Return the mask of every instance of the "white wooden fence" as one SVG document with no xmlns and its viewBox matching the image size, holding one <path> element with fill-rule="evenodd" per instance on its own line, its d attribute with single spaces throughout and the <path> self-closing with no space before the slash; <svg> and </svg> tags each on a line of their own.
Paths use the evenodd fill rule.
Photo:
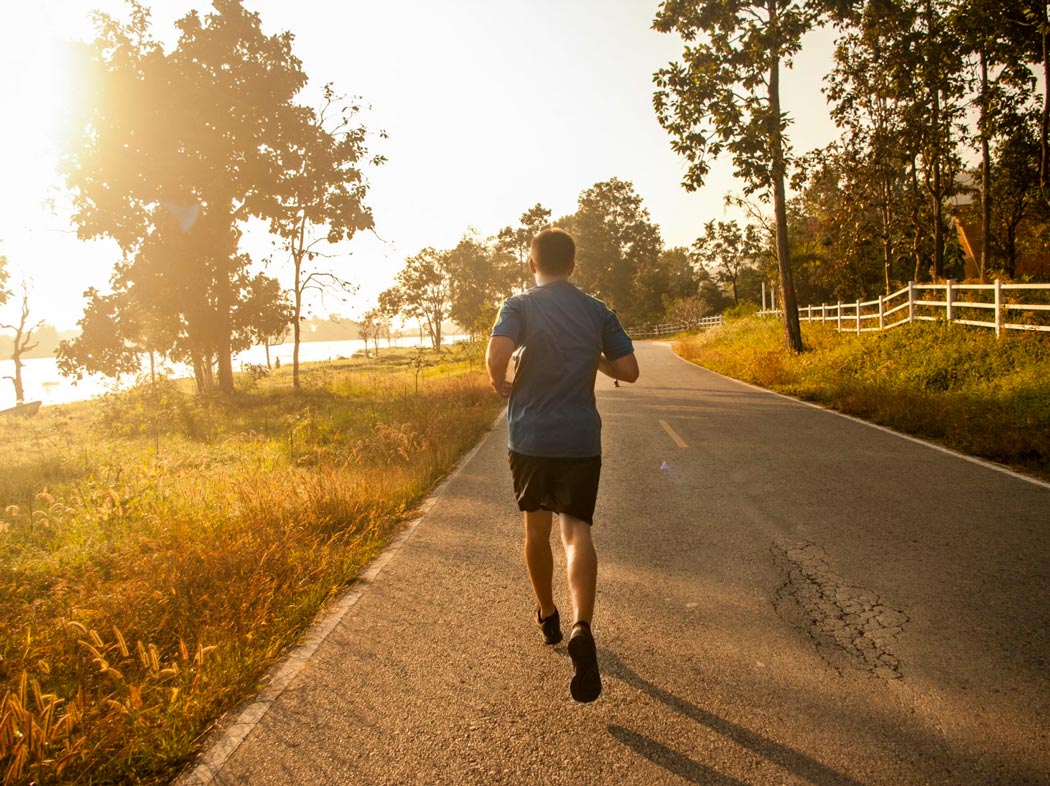
<svg viewBox="0 0 1050 786">
<path fill-rule="evenodd" d="M 1006 284 L 997 279 L 993 284 L 959 284 L 949 280 L 943 284 L 917 284 L 911 281 L 908 286 L 888 296 L 880 295 L 877 300 L 805 306 L 799 309 L 800 321 L 834 323 L 838 330 L 858 333 L 880 331 L 918 321 L 944 321 L 973 326 L 992 328 L 1000 338 L 1006 330 L 1017 330 L 1050 332 L 1050 284 Z M 759 312 L 763 314 L 781 313 L 777 310 Z"/>
<path fill-rule="evenodd" d="M 722 325 L 722 316 L 704 317 L 697 321 L 684 323 L 671 323 L 645 327 L 628 331 L 632 338 L 651 338 L 665 336 L 688 331 L 701 330 Z"/>
</svg>

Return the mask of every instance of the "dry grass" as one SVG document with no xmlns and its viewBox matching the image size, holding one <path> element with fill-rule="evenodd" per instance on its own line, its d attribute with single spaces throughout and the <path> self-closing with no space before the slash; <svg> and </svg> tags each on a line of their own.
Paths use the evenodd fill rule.
<svg viewBox="0 0 1050 786">
<path fill-rule="evenodd" d="M 371 360 L 319 365 L 307 372 L 303 394 L 292 395 L 286 375 L 265 378 L 230 400 L 198 400 L 171 382 L 101 402 L 45 409 L 33 420 L 4 420 L 0 484 L 0 775 L 5 783 L 165 783 L 192 754 L 211 721 L 255 691 L 259 677 L 295 642 L 325 601 L 346 586 L 457 457 L 485 432 L 500 405 L 477 370 L 448 360 L 421 373 L 408 352 Z"/>
<path fill-rule="evenodd" d="M 724 374 L 808 400 L 912 434 L 936 440 L 957 450 L 1007 464 L 1043 477 L 1050 477 L 1050 336 L 1014 332 L 997 341 L 993 331 L 956 325 L 921 323 L 878 334 L 838 334 L 830 325 L 802 324 L 807 351 L 799 356 L 787 351 L 782 325 L 776 320 L 752 318 L 728 322 L 724 328 L 677 342 L 674 349 L 687 359 Z"/>
</svg>

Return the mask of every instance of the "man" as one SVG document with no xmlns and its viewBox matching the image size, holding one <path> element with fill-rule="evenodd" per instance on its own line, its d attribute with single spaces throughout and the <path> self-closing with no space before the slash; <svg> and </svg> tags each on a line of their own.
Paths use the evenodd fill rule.
<svg viewBox="0 0 1050 786">
<path fill-rule="evenodd" d="M 562 641 L 559 613 L 552 592 L 553 558 L 550 542 L 553 513 L 558 515 L 575 618 L 567 649 L 575 667 L 569 690 L 576 702 L 595 701 L 601 692 L 601 681 L 591 627 L 596 590 L 597 560 L 591 533 L 601 462 L 601 421 L 595 405 L 594 386 L 598 369 L 615 380 L 634 382 L 639 374 L 633 346 L 615 314 L 602 302 L 580 291 L 568 280 L 575 267 L 575 243 L 561 228 L 542 230 L 532 241 L 529 264 L 537 286 L 506 301 L 493 328 L 487 352 L 488 371 L 494 390 L 508 398 L 509 455 L 515 494 L 524 517 L 526 565 L 537 603 L 536 619 L 547 645 Z M 507 380 L 509 362 L 519 349 L 512 381 Z"/>
</svg>

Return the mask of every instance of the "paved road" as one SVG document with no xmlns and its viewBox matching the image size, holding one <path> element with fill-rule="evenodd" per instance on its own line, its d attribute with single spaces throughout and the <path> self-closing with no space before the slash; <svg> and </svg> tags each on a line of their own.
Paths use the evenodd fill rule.
<svg viewBox="0 0 1050 786">
<path fill-rule="evenodd" d="M 599 380 L 606 450 L 595 534 L 601 560 L 595 626 L 606 691 L 595 705 L 574 705 L 568 694 L 569 661 L 563 645 L 546 649 L 531 621 L 532 605 L 520 556 L 519 518 L 511 499 L 502 422 L 443 492 L 427 517 L 219 771 L 216 784 L 652 784 L 865 786 L 1050 784 L 1050 489 L 825 412 L 730 381 L 678 360 L 664 344 L 639 346 L 642 380 L 619 389 Z M 559 571 L 558 597 L 569 606 Z"/>
</svg>

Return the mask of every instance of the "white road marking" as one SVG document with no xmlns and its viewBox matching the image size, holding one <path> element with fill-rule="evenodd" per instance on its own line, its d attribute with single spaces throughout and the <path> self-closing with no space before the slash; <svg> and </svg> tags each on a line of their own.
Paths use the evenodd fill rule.
<svg viewBox="0 0 1050 786">
<path fill-rule="evenodd" d="M 674 357 L 694 368 L 698 368 L 725 379 L 760 392 L 775 396 L 834 415 L 838 416 L 899 438 L 1010 476 L 1043 488 L 1050 489 L 1050 483 L 1015 471 L 1001 465 L 942 446 L 826 407 L 736 379 L 691 362 L 679 356 L 671 348 L 671 344 L 666 344 Z"/>
<path fill-rule="evenodd" d="M 674 430 L 667 422 L 666 420 L 660 419 L 659 422 L 662 427 L 679 448 L 688 448 L 687 444 Z"/>
</svg>

